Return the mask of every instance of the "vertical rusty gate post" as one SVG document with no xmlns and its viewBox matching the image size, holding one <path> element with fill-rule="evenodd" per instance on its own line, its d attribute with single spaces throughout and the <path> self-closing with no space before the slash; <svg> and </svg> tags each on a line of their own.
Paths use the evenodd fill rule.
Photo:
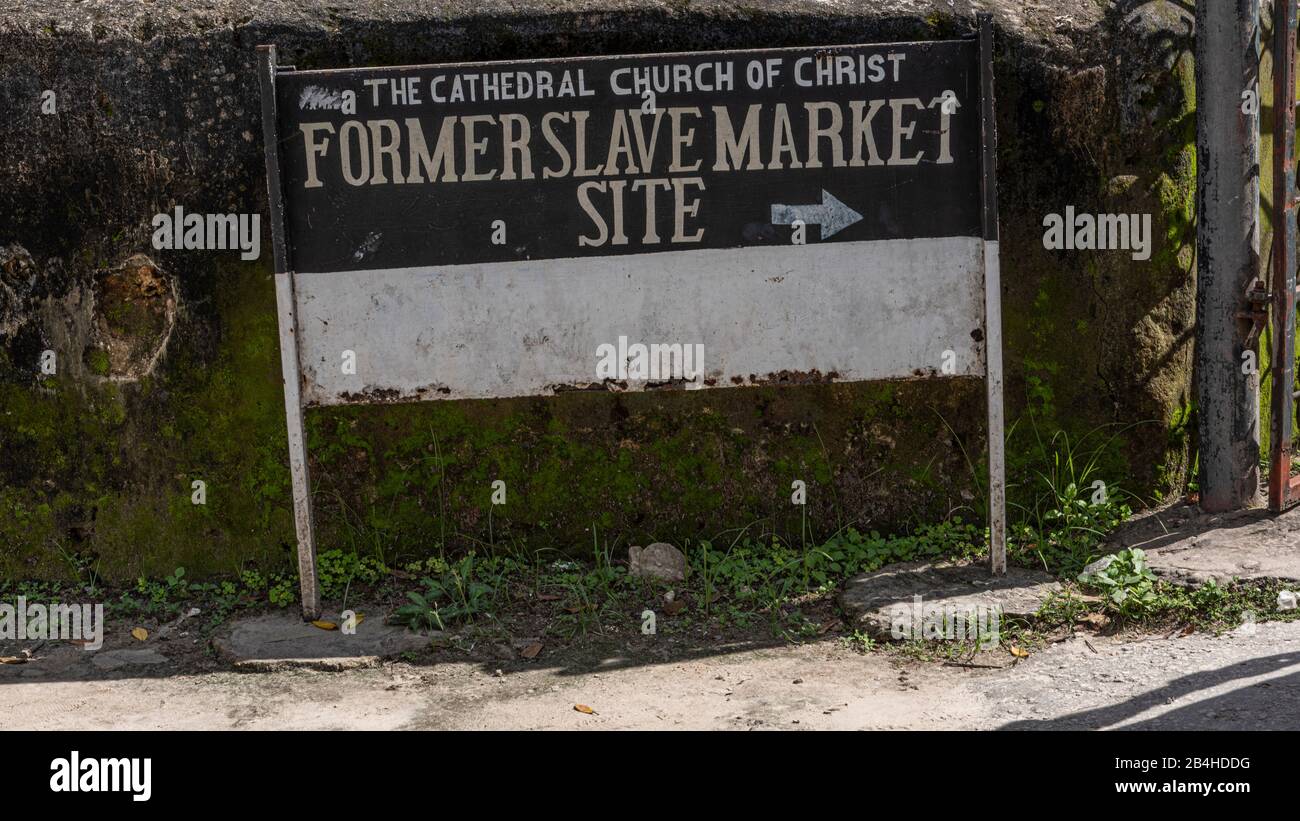
<svg viewBox="0 0 1300 821">
<path fill-rule="evenodd" d="M 990 570 L 995 575 L 1006 574 L 1006 502 L 1002 348 L 1002 332 L 996 156 L 996 130 L 992 41 L 993 31 L 991 14 L 981 14 L 978 18 L 982 151 L 981 165 L 982 223 L 985 303 L 985 337 L 984 341 L 988 419 L 990 559 Z"/>
<path fill-rule="evenodd" d="M 1293 504 L 1295 489 L 1291 475 L 1291 441 L 1293 437 L 1296 285 L 1295 252 L 1297 231 L 1295 211 L 1295 70 L 1296 0 L 1276 0 L 1274 7 L 1273 58 L 1273 169 L 1272 204 L 1273 226 L 1272 262 L 1272 297 L 1273 341 L 1270 366 L 1272 382 L 1270 442 L 1269 508 L 1277 513 Z"/>
<path fill-rule="evenodd" d="M 258 46 L 264 148 L 268 182 L 268 200 L 273 243 L 279 334 L 297 543 L 303 618 L 311 621 L 320 617 L 319 587 L 317 578 L 313 517 L 310 494 L 310 479 L 304 435 L 294 276 L 288 248 L 280 167 L 278 127 L 275 86 L 276 51 L 274 46 Z"/>
</svg>

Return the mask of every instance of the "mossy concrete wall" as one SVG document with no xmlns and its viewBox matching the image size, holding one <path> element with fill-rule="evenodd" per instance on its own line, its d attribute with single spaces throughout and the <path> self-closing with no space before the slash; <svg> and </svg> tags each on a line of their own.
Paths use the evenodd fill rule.
<svg viewBox="0 0 1300 821">
<path fill-rule="evenodd" d="M 198 574 L 290 566 L 294 541 L 268 235 L 261 260 L 241 263 L 236 252 L 153 251 L 151 218 L 178 205 L 192 212 L 267 212 L 254 46 L 274 42 L 284 62 L 307 68 L 944 38 L 972 32 L 971 3 L 938 1 L 837 4 L 768 0 L 517 2 L 233 2 L 118 3 L 52 0 L 0 21 L 0 576 L 65 576 L 73 565 L 94 566 L 108 579 L 168 573 L 179 564 Z M 985 437 L 983 386 L 974 380 L 772 387 L 328 409 L 307 413 L 321 547 L 355 549 L 393 560 L 489 542 L 582 551 L 599 541 L 704 538 L 732 526 L 797 535 L 805 523 L 789 502 L 792 479 L 808 482 L 807 525 L 822 536 L 842 524 L 892 531 L 978 506 L 977 471 Z M 1030 10 L 1011 0 L 983 3 L 995 16 L 1005 334 L 1013 476 L 1029 471 L 1034 435 L 1117 425 L 1103 476 L 1150 500 L 1179 486 L 1186 476 L 1194 280 L 1191 237 L 1195 163 L 1190 21 L 1172 2 L 1097 3 L 1069 12 Z M 1153 213 L 1157 240 L 1151 261 L 1134 261 L 1124 252 L 1069 253 L 1043 250 L 1042 218 L 1068 205 L 1083 212 Z M 492 480 L 507 481 L 507 504 L 490 510 Z M 57 373 L 39 373 L 45 350 L 56 351 Z M 57 114 L 41 114 L 43 91 L 55 91 Z M 193 481 L 206 483 L 206 505 L 191 504 Z M 863 345 L 891 329 L 863 328 Z"/>
</svg>

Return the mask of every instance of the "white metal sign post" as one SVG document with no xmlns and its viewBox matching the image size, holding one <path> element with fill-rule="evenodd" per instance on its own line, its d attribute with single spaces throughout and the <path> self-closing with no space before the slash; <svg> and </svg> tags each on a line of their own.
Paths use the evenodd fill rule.
<svg viewBox="0 0 1300 821">
<path fill-rule="evenodd" d="M 274 46 L 259 46 L 259 77 L 262 93 L 263 135 L 268 177 L 268 197 L 271 216 L 278 320 L 292 489 L 293 493 L 302 611 L 305 619 L 317 619 L 320 614 L 319 588 L 317 571 L 310 475 L 304 434 L 295 285 L 295 274 L 289 262 L 287 240 L 284 228 L 284 206 L 280 173 L 277 107 L 275 92 L 276 51 Z"/>
<path fill-rule="evenodd" d="M 302 429 L 303 408 L 329 404 L 547 395 L 569 390 L 638 390 L 650 387 L 701 388 L 952 376 L 985 377 L 988 386 L 991 558 L 993 572 L 1005 572 L 1003 430 L 991 25 L 986 17 L 972 40 L 312 71 L 277 66 L 273 47 L 260 48 L 264 125 L 290 453 L 305 616 L 319 614 L 308 464 Z"/>
<path fill-rule="evenodd" d="M 978 33 L 980 85 L 982 223 L 984 244 L 985 345 L 988 424 L 990 567 L 994 575 L 1006 574 L 1006 510 L 1004 390 L 1002 360 L 1002 331 L 998 209 L 996 165 L 996 126 L 992 45 L 992 17 L 986 14 L 980 16 Z"/>
</svg>

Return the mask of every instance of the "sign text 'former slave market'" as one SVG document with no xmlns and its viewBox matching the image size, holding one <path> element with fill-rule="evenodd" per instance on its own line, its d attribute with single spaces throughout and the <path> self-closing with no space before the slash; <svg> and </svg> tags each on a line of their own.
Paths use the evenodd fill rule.
<svg viewBox="0 0 1300 821">
<path fill-rule="evenodd" d="M 601 345 L 700 345 L 704 362 L 683 377 L 689 386 L 744 384 L 794 374 L 853 380 L 939 373 L 947 349 L 956 373 L 981 373 L 981 130 L 975 40 L 870 46 L 283 73 L 275 81 L 290 257 L 297 273 L 308 403 L 543 394 L 576 387 L 627 388 L 624 369 L 597 367 Z M 355 367 L 342 367 L 341 351 L 353 351 Z"/>
</svg>

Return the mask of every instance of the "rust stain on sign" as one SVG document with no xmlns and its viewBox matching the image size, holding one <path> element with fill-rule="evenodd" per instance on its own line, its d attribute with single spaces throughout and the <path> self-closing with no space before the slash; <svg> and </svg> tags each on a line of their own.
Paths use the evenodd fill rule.
<svg viewBox="0 0 1300 821">
<path fill-rule="evenodd" d="M 368 386 L 359 391 L 341 393 L 339 397 L 342 402 L 349 403 L 383 404 L 416 401 L 432 398 L 436 396 L 448 396 L 452 391 L 449 387 L 439 384 L 430 384 L 410 390 L 401 390 L 394 388 L 372 387 Z"/>
</svg>

